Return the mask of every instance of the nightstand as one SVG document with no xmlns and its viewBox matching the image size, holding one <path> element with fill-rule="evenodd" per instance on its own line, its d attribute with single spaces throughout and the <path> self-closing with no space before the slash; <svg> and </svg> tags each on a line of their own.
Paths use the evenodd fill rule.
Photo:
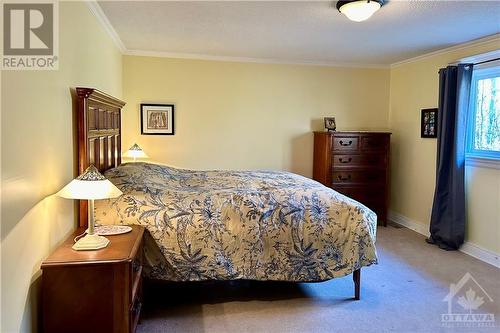
<svg viewBox="0 0 500 333">
<path fill-rule="evenodd" d="M 89 251 L 76 251 L 71 248 L 74 238 L 83 232 L 81 228 L 76 231 L 42 263 L 42 311 L 43 331 L 47 333 L 110 332 L 134 332 L 139 319 L 142 302 L 142 269 L 143 257 L 142 244 L 144 232 L 144 228 L 140 226 L 132 226 L 132 231 L 121 235 L 105 236 L 110 240 L 110 244 L 104 249 Z"/>
</svg>

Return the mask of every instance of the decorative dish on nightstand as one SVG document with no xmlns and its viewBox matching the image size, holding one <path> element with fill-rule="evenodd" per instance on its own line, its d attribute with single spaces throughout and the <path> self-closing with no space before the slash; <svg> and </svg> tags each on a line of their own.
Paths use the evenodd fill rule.
<svg viewBox="0 0 500 333">
<path fill-rule="evenodd" d="M 96 234 L 103 236 L 109 235 L 113 235 L 124 234 L 129 232 L 133 229 L 129 226 L 121 225 L 97 225 L 99 226 L 95 226 L 95 230 Z"/>
</svg>

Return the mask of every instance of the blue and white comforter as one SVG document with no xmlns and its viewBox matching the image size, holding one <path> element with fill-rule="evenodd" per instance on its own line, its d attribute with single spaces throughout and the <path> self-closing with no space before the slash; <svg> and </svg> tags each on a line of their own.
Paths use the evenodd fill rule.
<svg viewBox="0 0 500 333">
<path fill-rule="evenodd" d="M 120 198 L 97 201 L 95 211 L 98 224 L 142 224 L 149 232 L 156 245 L 146 245 L 147 265 L 145 271 L 149 277 L 175 281 L 247 279 L 260 280 L 319 281 L 347 275 L 356 269 L 375 263 L 377 259 L 375 246 L 376 228 L 376 215 L 363 205 L 314 181 L 292 173 L 265 171 L 194 171 L 143 163 L 128 163 L 107 171 L 104 175 L 124 192 Z"/>
</svg>

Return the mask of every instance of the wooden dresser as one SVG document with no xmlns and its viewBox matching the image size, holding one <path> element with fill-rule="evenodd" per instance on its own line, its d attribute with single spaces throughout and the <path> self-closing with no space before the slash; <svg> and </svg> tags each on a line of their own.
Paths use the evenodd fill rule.
<svg viewBox="0 0 500 333">
<path fill-rule="evenodd" d="M 390 133 L 386 132 L 345 132 L 314 132 L 314 145 L 313 178 L 325 185 L 362 203 L 374 211 L 378 217 L 378 223 L 386 226 L 387 222 L 388 200 Z"/>
<path fill-rule="evenodd" d="M 134 226 L 132 231 L 123 235 L 105 236 L 110 240 L 110 244 L 104 249 L 88 251 L 76 251 L 71 248 L 74 237 L 81 233 L 84 229 L 79 229 L 72 235 L 42 263 L 42 312 L 43 332 L 50 333 L 76 333 L 83 332 L 102 333 L 134 332 L 139 319 L 142 302 L 142 243 L 144 228 L 140 226 Z"/>
</svg>

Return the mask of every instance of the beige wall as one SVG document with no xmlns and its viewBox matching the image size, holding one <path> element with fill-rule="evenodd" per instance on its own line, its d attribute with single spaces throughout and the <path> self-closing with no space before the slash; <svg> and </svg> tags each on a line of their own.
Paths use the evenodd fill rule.
<svg viewBox="0 0 500 333">
<path fill-rule="evenodd" d="M 84 3 L 74 3 L 60 2 L 60 63 L 58 71 L 2 71 L 1 109 L 2 173 L 1 232 L 1 333 L 36 331 L 39 298 L 40 262 L 76 227 L 72 201 L 50 196 L 72 179 L 74 164 L 73 159 L 74 145 L 72 131 L 72 101 L 69 88 L 77 86 L 95 87 L 121 98 L 122 71 L 121 54 Z"/>
<path fill-rule="evenodd" d="M 272 169 L 287 170 L 308 176 L 312 175 L 313 130 L 323 130 L 323 116 L 335 116 L 339 129 L 354 128 L 385 128 L 387 124 L 389 96 L 389 69 L 362 69 L 270 64 L 241 63 L 130 56 L 125 56 L 123 62 L 123 92 L 127 105 L 123 116 L 124 146 L 137 142 L 143 147 L 152 160 L 185 168 L 204 169 L 220 168 L 225 169 Z M 140 123 L 139 106 L 140 102 L 174 103 L 176 107 L 175 122 L 175 136 L 140 136 Z"/>
<path fill-rule="evenodd" d="M 420 139 L 420 109 L 437 107 L 438 99 L 438 69 L 461 58 L 494 50 L 500 48 L 500 39 L 486 43 L 444 53 L 395 67 L 391 69 L 389 125 L 393 129 L 392 152 L 392 176 L 391 209 L 423 225 L 428 228 L 435 184 L 436 139 Z M 500 253 L 500 170 L 471 167 L 466 167 L 467 179 L 468 217 L 467 240 L 488 250 Z"/>
</svg>

